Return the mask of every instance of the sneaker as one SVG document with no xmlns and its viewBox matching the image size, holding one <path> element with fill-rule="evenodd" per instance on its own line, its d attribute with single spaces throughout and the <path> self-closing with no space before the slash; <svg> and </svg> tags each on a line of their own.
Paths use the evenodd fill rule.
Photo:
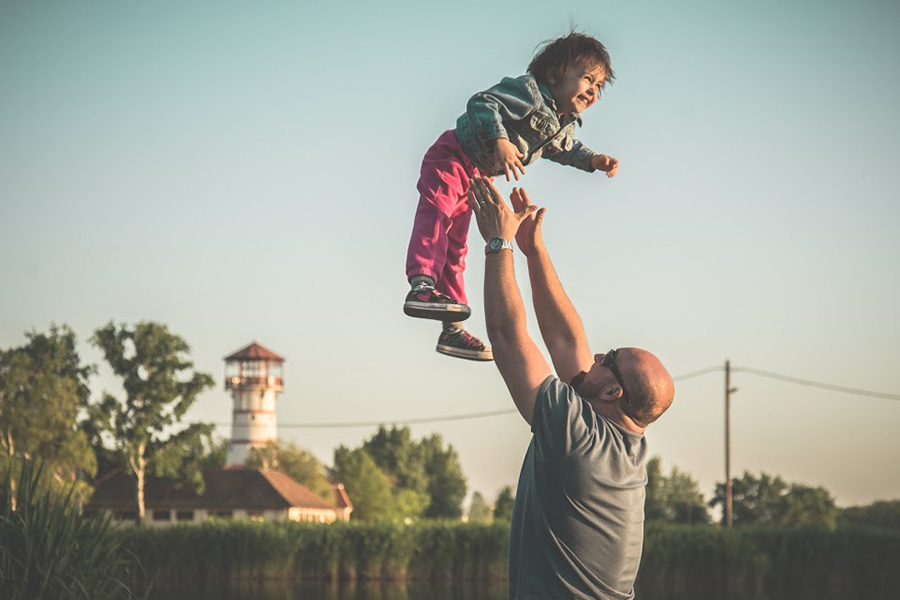
<svg viewBox="0 0 900 600">
<path fill-rule="evenodd" d="M 446 295 L 436 291 L 432 286 L 421 286 L 409 292 L 406 297 L 403 309 L 406 315 L 414 317 L 455 322 L 467 319 L 471 314 L 470 308 L 466 305 L 453 299 Z"/>
<path fill-rule="evenodd" d="M 449 356 L 479 361 L 493 361 L 493 356 L 492 351 L 490 346 L 486 346 L 478 339 L 463 329 L 453 332 L 442 331 L 439 338 L 436 351 Z"/>
</svg>

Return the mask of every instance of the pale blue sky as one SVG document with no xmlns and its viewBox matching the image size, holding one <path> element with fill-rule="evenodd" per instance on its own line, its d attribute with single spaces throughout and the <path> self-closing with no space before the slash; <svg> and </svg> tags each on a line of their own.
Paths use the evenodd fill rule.
<svg viewBox="0 0 900 600">
<path fill-rule="evenodd" d="M 287 358 L 279 416 L 281 423 L 392 420 L 503 409 L 512 406 L 495 368 L 436 355 L 436 325 L 403 317 L 405 251 L 414 212 L 419 161 L 430 143 L 454 122 L 472 93 L 524 70 L 537 43 L 565 32 L 570 22 L 607 43 L 618 78 L 601 102 L 586 112 L 579 137 L 593 149 L 620 157 L 623 166 L 613 180 L 548 163 L 532 165 L 522 183 L 537 203 L 550 207 L 544 229 L 557 269 L 582 315 L 595 351 L 632 344 L 653 350 L 676 376 L 731 360 L 733 364 L 847 386 L 900 394 L 900 252 L 898 186 L 900 8 L 895 2 L 648 2 L 478 3 L 350 2 L 312 7 L 296 2 L 3 2 L 0 8 L 0 348 L 21 344 L 24 330 L 69 322 L 83 341 L 106 321 L 161 320 L 191 343 L 197 367 L 215 374 L 218 386 L 198 400 L 191 419 L 230 422 L 230 400 L 222 389 L 223 356 L 255 339 Z M 733 470 L 765 471 L 832 490 L 841 505 L 899 497 L 900 401 L 852 396 L 735 374 Z M 652 452 L 697 477 L 706 495 L 723 476 L 722 375 L 715 373 L 680 383 L 673 409 L 647 433 Z M 459 450 L 471 487 L 491 496 L 503 485 L 515 483 L 529 434 L 523 420 L 512 415 L 412 427 L 417 436 L 438 432 Z M 373 429 L 283 430 L 281 434 L 330 462 L 334 446 L 359 444 Z M 481 242 L 473 228 L 468 280 L 475 332 L 483 335 Z M 96 394 L 116 384 L 105 372 L 94 381 Z M 83 343 L 84 358 L 100 363 L 97 352 Z"/>
</svg>

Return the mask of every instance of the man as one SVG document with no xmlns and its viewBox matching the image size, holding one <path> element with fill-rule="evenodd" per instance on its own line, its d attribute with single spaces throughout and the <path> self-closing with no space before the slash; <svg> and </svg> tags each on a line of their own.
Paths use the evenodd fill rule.
<svg viewBox="0 0 900 600">
<path fill-rule="evenodd" d="M 623 348 L 592 356 L 580 318 L 563 290 L 544 246 L 541 230 L 544 209 L 536 210 L 524 190 L 514 189 L 511 197 L 514 213 L 487 179 L 474 180 L 470 196 L 480 232 L 487 242 L 484 291 L 486 323 L 497 366 L 521 415 L 531 426 L 533 434 L 520 475 L 511 528 L 509 554 L 510 599 L 563 598 L 631 599 L 642 550 L 647 451 L 643 431 L 671 405 L 675 389 L 670 375 L 654 355 L 640 348 Z M 545 359 L 527 332 L 525 310 L 515 277 L 511 240 L 514 236 L 527 260 L 535 310 L 541 334 L 559 378 L 554 377 Z"/>
</svg>

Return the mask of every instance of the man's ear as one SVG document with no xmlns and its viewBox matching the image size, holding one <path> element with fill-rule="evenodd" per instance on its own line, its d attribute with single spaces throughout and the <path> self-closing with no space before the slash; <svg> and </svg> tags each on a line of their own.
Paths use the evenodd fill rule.
<svg viewBox="0 0 900 600">
<path fill-rule="evenodd" d="M 612 384 L 604 385 L 601 395 L 601 400 L 609 402 L 615 401 L 621 398 L 623 394 L 623 391 L 620 385 L 613 383 Z"/>
</svg>

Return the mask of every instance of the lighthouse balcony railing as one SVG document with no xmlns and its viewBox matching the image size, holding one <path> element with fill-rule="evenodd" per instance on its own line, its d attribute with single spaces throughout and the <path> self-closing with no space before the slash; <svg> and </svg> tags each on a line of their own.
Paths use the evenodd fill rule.
<svg viewBox="0 0 900 600">
<path fill-rule="evenodd" d="M 283 389 L 283 381 L 282 377 L 270 376 L 265 377 L 237 376 L 226 377 L 225 385 L 226 389 L 242 388 L 252 386 L 275 388 L 279 390 Z"/>
</svg>

